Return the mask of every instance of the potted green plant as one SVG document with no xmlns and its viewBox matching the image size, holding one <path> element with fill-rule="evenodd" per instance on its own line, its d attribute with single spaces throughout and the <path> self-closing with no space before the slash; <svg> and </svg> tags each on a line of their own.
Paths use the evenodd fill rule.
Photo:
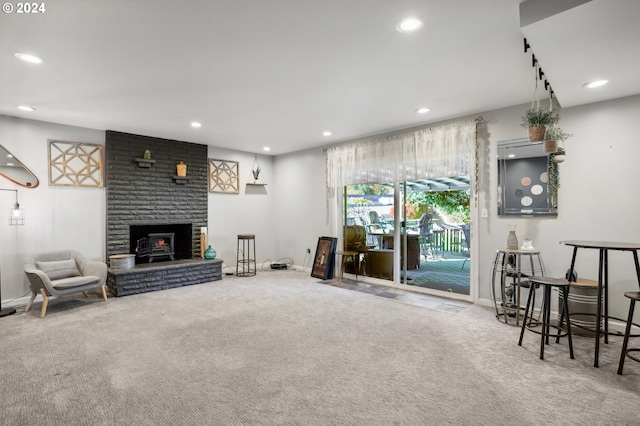
<svg viewBox="0 0 640 426">
<path fill-rule="evenodd" d="M 252 169 L 252 174 L 254 179 L 254 183 L 260 183 L 260 174 L 261 170 L 258 159 L 257 154 L 254 158 L 254 161 Z"/>
<path fill-rule="evenodd" d="M 544 151 L 550 153 L 554 153 L 557 151 L 559 142 L 563 142 L 574 135 L 565 132 L 559 127 L 554 126 L 552 127 L 547 127 L 544 138 Z"/>
<path fill-rule="evenodd" d="M 559 118 L 557 112 L 556 112 L 550 108 L 549 109 L 536 107 L 530 107 L 522 117 L 522 122 L 521 126 L 529 129 L 529 139 L 531 142 L 535 142 L 543 140 L 546 131 L 546 127 L 557 123 Z"/>
<path fill-rule="evenodd" d="M 259 166 L 258 167 L 252 170 L 253 178 L 254 176 L 254 181 L 257 182 L 259 181 L 259 177 L 261 170 Z"/>
</svg>

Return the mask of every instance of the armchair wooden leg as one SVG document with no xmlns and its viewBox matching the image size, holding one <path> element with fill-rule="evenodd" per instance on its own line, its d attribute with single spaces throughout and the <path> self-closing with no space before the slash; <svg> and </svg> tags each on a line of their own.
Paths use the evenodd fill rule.
<svg viewBox="0 0 640 426">
<path fill-rule="evenodd" d="M 31 308 L 32 304 L 34 300 L 37 295 L 37 293 L 31 289 L 31 297 L 25 308 L 25 312 L 28 312 Z"/>
<path fill-rule="evenodd" d="M 107 300 L 106 286 L 104 284 L 101 288 L 101 292 L 103 297 L 106 302 Z"/>
<path fill-rule="evenodd" d="M 40 314 L 40 318 L 44 318 L 45 317 L 48 304 L 48 295 L 47 295 L 45 290 L 44 289 L 40 289 L 40 292 L 43 298 L 43 300 Z"/>
</svg>

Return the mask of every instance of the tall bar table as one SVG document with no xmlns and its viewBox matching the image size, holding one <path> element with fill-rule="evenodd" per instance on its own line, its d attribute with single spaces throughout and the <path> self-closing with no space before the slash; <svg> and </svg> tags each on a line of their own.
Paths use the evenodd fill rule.
<svg viewBox="0 0 640 426">
<path fill-rule="evenodd" d="M 599 352 L 600 344 L 600 336 L 603 332 L 605 344 L 608 344 L 608 319 L 610 318 L 608 308 L 608 291 L 609 287 L 608 276 L 608 253 L 610 250 L 619 251 L 632 251 L 638 284 L 640 289 L 640 266 L 638 256 L 638 250 L 640 250 L 640 243 L 617 242 L 607 241 L 595 241 L 570 240 L 559 242 L 562 244 L 573 247 L 569 276 L 570 282 L 574 277 L 574 268 L 578 249 L 595 249 L 599 250 L 598 280 L 596 318 L 595 339 L 594 367 L 598 367 Z M 603 323 L 604 330 L 602 330 L 601 323 Z"/>
</svg>

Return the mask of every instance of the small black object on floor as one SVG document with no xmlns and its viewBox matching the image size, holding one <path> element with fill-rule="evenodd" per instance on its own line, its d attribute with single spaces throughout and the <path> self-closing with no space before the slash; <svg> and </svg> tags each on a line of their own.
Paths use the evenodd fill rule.
<svg viewBox="0 0 640 426">
<path fill-rule="evenodd" d="M 287 264 L 285 263 L 271 263 L 270 268 L 276 270 L 282 270 L 287 269 Z"/>
</svg>

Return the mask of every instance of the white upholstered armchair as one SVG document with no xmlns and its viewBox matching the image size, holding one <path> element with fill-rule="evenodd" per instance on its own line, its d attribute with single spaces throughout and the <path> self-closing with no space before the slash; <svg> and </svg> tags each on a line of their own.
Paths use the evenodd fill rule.
<svg viewBox="0 0 640 426">
<path fill-rule="evenodd" d="M 32 295 L 30 300 L 25 308 L 25 312 L 29 311 L 34 300 L 39 293 L 43 298 L 40 315 L 42 319 L 46 314 L 49 296 L 59 296 L 81 292 L 88 298 L 88 290 L 99 289 L 102 297 L 107 300 L 106 288 L 107 266 L 104 262 L 93 261 L 85 257 L 75 250 L 62 250 L 61 251 L 49 252 L 30 255 L 25 258 L 24 270 L 29 281 Z"/>
</svg>

